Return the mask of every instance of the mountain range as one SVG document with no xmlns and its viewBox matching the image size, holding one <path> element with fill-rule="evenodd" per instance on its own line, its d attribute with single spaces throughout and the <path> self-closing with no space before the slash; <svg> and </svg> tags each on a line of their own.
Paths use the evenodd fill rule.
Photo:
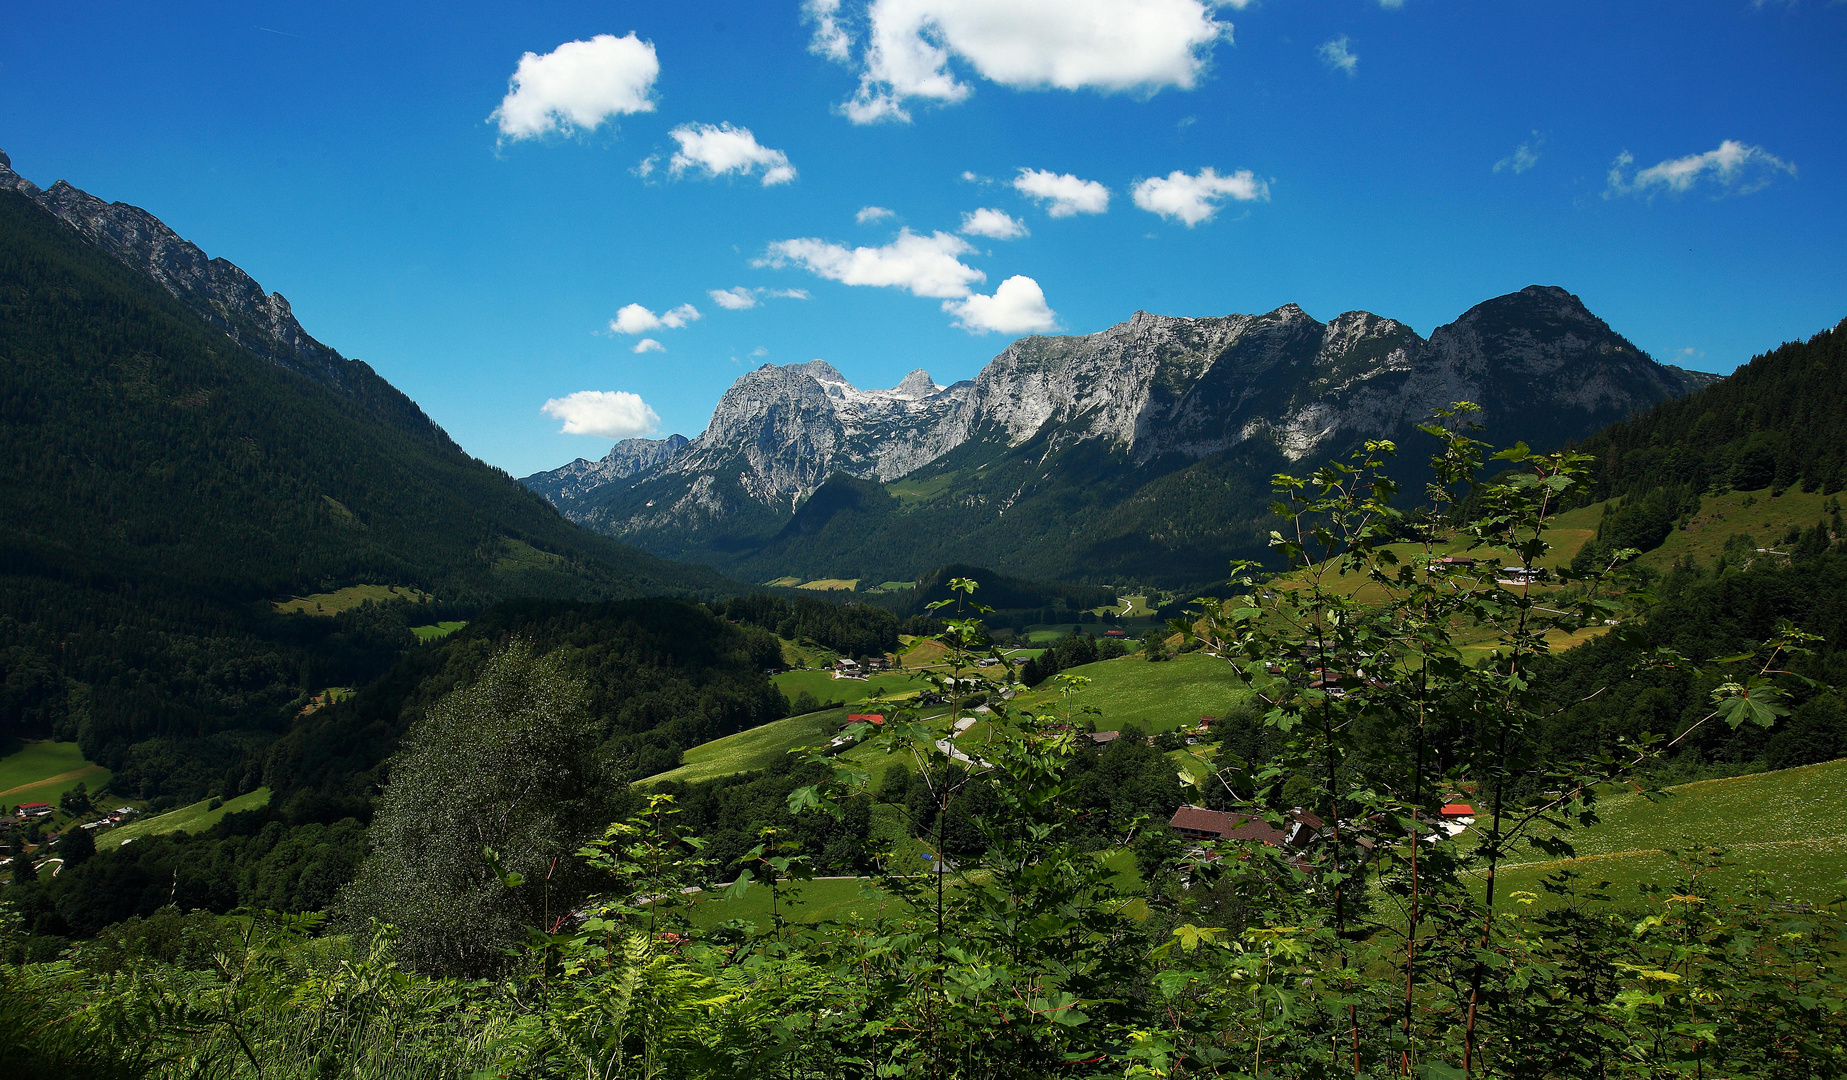
<svg viewBox="0 0 1847 1080">
<path fill-rule="evenodd" d="M 1098 582 L 1125 579 L 1182 587 L 1216 580 L 1228 559 L 1263 554 L 1271 474 L 1305 470 L 1370 438 L 1394 438 L 1406 449 L 1400 474 L 1415 479 L 1422 456 L 1414 426 L 1453 401 L 1473 400 L 1492 441 L 1554 448 L 1704 385 L 1715 377 L 1658 363 L 1560 288 L 1535 286 L 1478 305 L 1425 338 L 1403 323 L 1366 312 L 1348 312 L 1322 324 L 1291 303 L 1266 314 L 1192 318 L 1137 313 L 1126 322 L 1087 336 L 1027 337 L 1011 344 L 972 380 L 942 387 L 919 369 L 890 390 L 859 390 L 826 362 L 761 367 L 740 377 L 721 399 L 706 430 L 696 439 L 626 440 L 601 462 L 580 461 L 524 480 L 576 521 L 669 558 L 696 560 L 757 580 L 785 575 L 911 580 L 948 562 L 969 562 L 1031 577 Z"/>
</svg>

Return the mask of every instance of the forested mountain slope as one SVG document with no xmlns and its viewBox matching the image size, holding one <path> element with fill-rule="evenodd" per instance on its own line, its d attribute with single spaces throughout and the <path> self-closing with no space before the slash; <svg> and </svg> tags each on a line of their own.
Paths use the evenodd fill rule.
<svg viewBox="0 0 1847 1080">
<path fill-rule="evenodd" d="M 290 701 L 324 685 L 353 685 L 372 677 L 410 642 L 404 626 L 437 610 L 470 609 L 504 596 L 613 597 L 720 590 L 724 580 L 709 570 L 672 564 L 577 528 L 503 473 L 469 457 L 448 441 L 381 416 L 373 401 L 247 350 L 151 279 L 87 242 L 80 233 L 23 195 L 0 190 L 0 604 L 0 733 L 72 736 L 133 789 L 191 791 L 260 732 L 287 725 Z M 320 618 L 276 614 L 272 601 L 365 583 L 415 588 L 434 597 L 434 606 L 393 605 Z"/>
<path fill-rule="evenodd" d="M 1669 485 L 1687 485 L 1699 492 L 1718 485 L 1747 491 L 1769 486 L 1778 490 L 1800 483 L 1806 491 L 1839 492 L 1847 476 L 1847 322 L 1756 357 L 1721 382 L 1611 427 L 1584 441 L 1582 449 L 1596 457 L 1598 497 L 1629 494 Z"/>
</svg>

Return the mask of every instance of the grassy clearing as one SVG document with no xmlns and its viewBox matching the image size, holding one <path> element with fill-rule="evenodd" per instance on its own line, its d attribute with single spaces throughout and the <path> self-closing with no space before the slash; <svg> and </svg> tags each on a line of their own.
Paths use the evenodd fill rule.
<svg viewBox="0 0 1847 1080">
<path fill-rule="evenodd" d="M 789 576 L 784 576 L 762 583 L 766 586 L 771 587 L 796 587 L 800 585 L 802 581 L 801 577 Z"/>
<path fill-rule="evenodd" d="M 878 690 L 887 698 L 913 695 L 925 685 L 912 674 L 897 672 L 869 676 L 864 679 L 836 679 L 826 671 L 798 670 L 780 673 L 771 680 L 784 695 L 792 701 L 803 691 L 807 691 L 819 702 L 835 702 L 851 704 L 872 696 Z"/>
<path fill-rule="evenodd" d="M 1787 532 L 1793 527 L 1808 528 L 1829 518 L 1824 504 L 1832 497 L 1793 488 L 1772 499 L 1768 489 L 1703 497 L 1700 510 L 1685 528 L 1673 531 L 1660 547 L 1646 554 L 1638 561 L 1663 571 L 1685 556 L 1707 567 L 1722 553 L 1726 539 L 1735 533 L 1753 536 L 1759 546 L 1781 550 Z"/>
<path fill-rule="evenodd" d="M 381 604 L 400 599 L 408 599 L 416 604 L 426 602 L 432 598 L 421 590 L 406 586 L 386 585 L 354 585 L 326 593 L 319 593 L 277 602 L 273 606 L 278 613 L 289 614 L 294 613 L 330 617 L 347 610 L 359 607 L 368 601 Z"/>
<path fill-rule="evenodd" d="M 1246 693 L 1228 662 L 1196 652 L 1153 664 L 1134 655 L 1073 668 L 1069 673 L 1091 678 L 1091 686 L 1070 698 L 1073 707 L 1094 706 L 1102 712 L 1095 719 L 1098 730 L 1117 730 L 1130 723 L 1153 733 L 1196 723 L 1201 716 L 1222 716 L 1230 704 L 1243 698 Z M 1015 700 L 1019 705 L 1044 705 L 1057 698 L 1055 691 L 1040 689 Z"/>
<path fill-rule="evenodd" d="M 806 590 L 823 591 L 853 591 L 857 586 L 859 579 L 822 578 L 805 582 L 795 587 Z"/>
<path fill-rule="evenodd" d="M 766 768 L 783 758 L 792 748 L 824 744 L 845 720 L 847 709 L 832 709 L 779 720 L 686 750 L 681 767 L 637 781 L 642 786 L 671 781 L 693 783 Z"/>
<path fill-rule="evenodd" d="M 909 506 L 925 501 L 941 493 L 950 487 L 957 474 L 951 471 L 922 481 L 907 479 L 896 481 L 886 485 L 886 490 L 900 500 L 901 505 Z"/>
<path fill-rule="evenodd" d="M 1725 885 L 1741 885 L 1748 873 L 1760 872 L 1772 890 L 1791 899 L 1824 904 L 1840 893 L 1837 884 L 1847 872 L 1847 759 L 1788 770 L 1698 782 L 1669 789 L 1665 798 L 1653 802 L 1635 792 L 1610 797 L 1600 808 L 1601 824 L 1568 834 L 1579 856 L 1573 859 L 1524 862 L 1503 868 L 1502 888 L 1536 891 L 1543 876 L 1561 868 L 1576 869 L 1592 880 L 1610 880 L 1617 900 L 1634 899 L 1634 885 L 1647 881 L 1670 883 L 1676 866 L 1666 851 L 1710 844 L 1729 848 L 1728 867 L 1718 875 Z"/>
<path fill-rule="evenodd" d="M 113 776 L 110 770 L 85 760 L 76 742 L 25 742 L 18 751 L 0 759 L 0 801 L 10 805 L 37 802 L 56 803 L 65 792 L 82 782 L 92 794 L 105 787 Z"/>
<path fill-rule="evenodd" d="M 869 593 L 886 593 L 910 591 L 915 587 L 915 583 L 907 581 L 887 581 L 868 587 L 865 591 Z"/>
<path fill-rule="evenodd" d="M 422 644 L 441 639 L 461 629 L 467 625 L 467 621 L 443 621 L 435 624 L 409 628 Z"/>
<path fill-rule="evenodd" d="M 267 805 L 271 791 L 265 786 L 224 803 L 217 809 L 211 809 L 211 800 L 205 800 L 156 816 L 143 819 L 99 834 L 95 839 L 98 850 L 113 848 L 138 837 L 179 832 L 201 833 L 210 828 L 227 814 L 257 809 Z"/>
</svg>

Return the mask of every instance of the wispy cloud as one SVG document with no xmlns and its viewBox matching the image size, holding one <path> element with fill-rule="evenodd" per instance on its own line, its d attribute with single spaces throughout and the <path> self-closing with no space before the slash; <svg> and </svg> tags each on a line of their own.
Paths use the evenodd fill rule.
<svg viewBox="0 0 1847 1080">
<path fill-rule="evenodd" d="M 894 211 L 881 206 L 869 205 L 863 207 L 855 214 L 855 222 L 862 225 L 885 219 L 894 216 Z"/>
<path fill-rule="evenodd" d="M 1634 163 L 1634 156 L 1625 150 L 1616 158 L 1609 170 L 1605 198 L 1634 194 L 1649 197 L 1659 192 L 1682 195 L 1701 185 L 1718 189 L 1715 198 L 1749 194 L 1769 185 L 1780 175 L 1797 176 L 1797 167 L 1758 147 L 1733 140 L 1725 140 L 1714 150 L 1660 162 L 1626 177 L 1625 173 Z"/>
<path fill-rule="evenodd" d="M 1545 141 L 1538 131 L 1533 131 L 1531 140 L 1518 145 L 1513 152 L 1494 163 L 1492 171 L 1497 174 L 1507 170 L 1517 175 L 1531 169 L 1540 159 L 1537 149 Z"/>
<path fill-rule="evenodd" d="M 1325 64 L 1333 69 L 1342 71 L 1350 77 L 1356 77 L 1359 57 L 1351 51 L 1349 37 L 1344 35 L 1336 39 L 1331 40 L 1318 47 L 1317 53 Z"/>
</svg>

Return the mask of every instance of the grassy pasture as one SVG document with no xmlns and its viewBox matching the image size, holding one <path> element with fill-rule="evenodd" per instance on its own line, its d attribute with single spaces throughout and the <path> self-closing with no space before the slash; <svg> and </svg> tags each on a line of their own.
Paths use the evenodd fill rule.
<svg viewBox="0 0 1847 1080">
<path fill-rule="evenodd" d="M 326 593 L 319 593 L 277 602 L 273 605 L 275 612 L 286 614 L 295 613 L 331 617 L 346 610 L 359 607 L 369 600 L 381 604 L 400 599 L 408 599 L 416 603 L 426 602 L 432 598 L 420 590 L 406 586 L 372 585 L 354 585 Z"/>
<path fill-rule="evenodd" d="M 426 643 L 443 638 L 461 629 L 467 625 L 466 621 L 443 621 L 435 624 L 409 628 L 421 643 Z"/>
<path fill-rule="evenodd" d="M 766 586 L 771 587 L 798 587 L 802 582 L 802 578 L 793 576 L 784 576 L 762 583 Z"/>
<path fill-rule="evenodd" d="M 1134 655 L 1072 668 L 1068 673 L 1091 678 L 1091 685 L 1070 698 L 1071 707 L 1094 706 L 1102 712 L 1095 719 L 1098 730 L 1116 730 L 1133 723 L 1152 733 L 1194 724 L 1202 716 L 1222 716 L 1230 704 L 1246 695 L 1228 662 L 1199 652 L 1182 655 L 1168 661 L 1151 663 Z M 1016 705 L 1046 705 L 1058 697 L 1055 691 L 1046 687 L 1016 698 Z"/>
<path fill-rule="evenodd" d="M 1704 496 L 1699 510 L 1685 528 L 1673 531 L 1660 547 L 1642 556 L 1640 562 L 1664 571 L 1684 556 L 1708 566 L 1721 555 L 1726 539 L 1735 533 L 1753 536 L 1758 546 L 1782 550 L 1783 539 L 1790 527 L 1808 528 L 1829 518 L 1824 506 L 1831 497 L 1792 488 L 1772 499 L 1768 489 Z"/>
<path fill-rule="evenodd" d="M 806 590 L 823 591 L 843 591 L 852 592 L 857 586 L 859 579 L 824 578 L 807 581 L 795 587 Z"/>
<path fill-rule="evenodd" d="M 786 697 L 793 701 L 804 689 L 820 702 L 834 701 L 849 705 L 871 696 L 881 690 L 886 698 L 913 695 L 926 684 L 909 673 L 897 672 L 869 676 L 864 679 L 836 679 L 827 671 L 795 670 L 777 674 L 771 680 Z"/>
<path fill-rule="evenodd" d="M 227 814 L 261 808 L 269 802 L 270 791 L 266 786 L 223 803 L 216 811 L 210 808 L 210 800 L 205 800 L 159 815 L 138 820 L 111 830 L 98 830 L 96 845 L 99 850 L 117 847 L 126 841 L 140 837 L 177 832 L 201 833 L 210 828 Z"/>
<path fill-rule="evenodd" d="M 780 760 L 792 749 L 825 743 L 845 721 L 847 709 L 831 709 L 776 721 L 688 749 L 683 756 L 683 764 L 675 769 L 636 781 L 643 785 L 672 781 L 693 783 L 766 768 Z"/>
<path fill-rule="evenodd" d="M 84 759 L 76 742 L 26 742 L 14 753 L 0 759 L 0 801 L 10 805 L 35 802 L 56 803 L 65 792 L 83 782 L 92 794 L 106 786 L 112 777 L 110 770 Z"/>
<path fill-rule="evenodd" d="M 1540 879 L 1561 867 L 1578 871 L 1591 880 L 1609 879 L 1616 900 L 1634 900 L 1633 886 L 1644 881 L 1670 883 L 1676 865 L 1666 851 L 1710 844 L 1729 848 L 1728 865 L 1719 875 L 1722 884 L 1737 886 L 1752 872 L 1761 872 L 1770 888 L 1786 898 L 1824 904 L 1840 893 L 1837 884 L 1847 872 L 1847 759 L 1787 770 L 1697 782 L 1672 788 L 1657 802 L 1633 792 L 1612 796 L 1600 807 L 1601 824 L 1568 833 L 1578 857 L 1564 860 L 1536 860 L 1503 866 L 1500 889 L 1537 891 Z"/>
</svg>

